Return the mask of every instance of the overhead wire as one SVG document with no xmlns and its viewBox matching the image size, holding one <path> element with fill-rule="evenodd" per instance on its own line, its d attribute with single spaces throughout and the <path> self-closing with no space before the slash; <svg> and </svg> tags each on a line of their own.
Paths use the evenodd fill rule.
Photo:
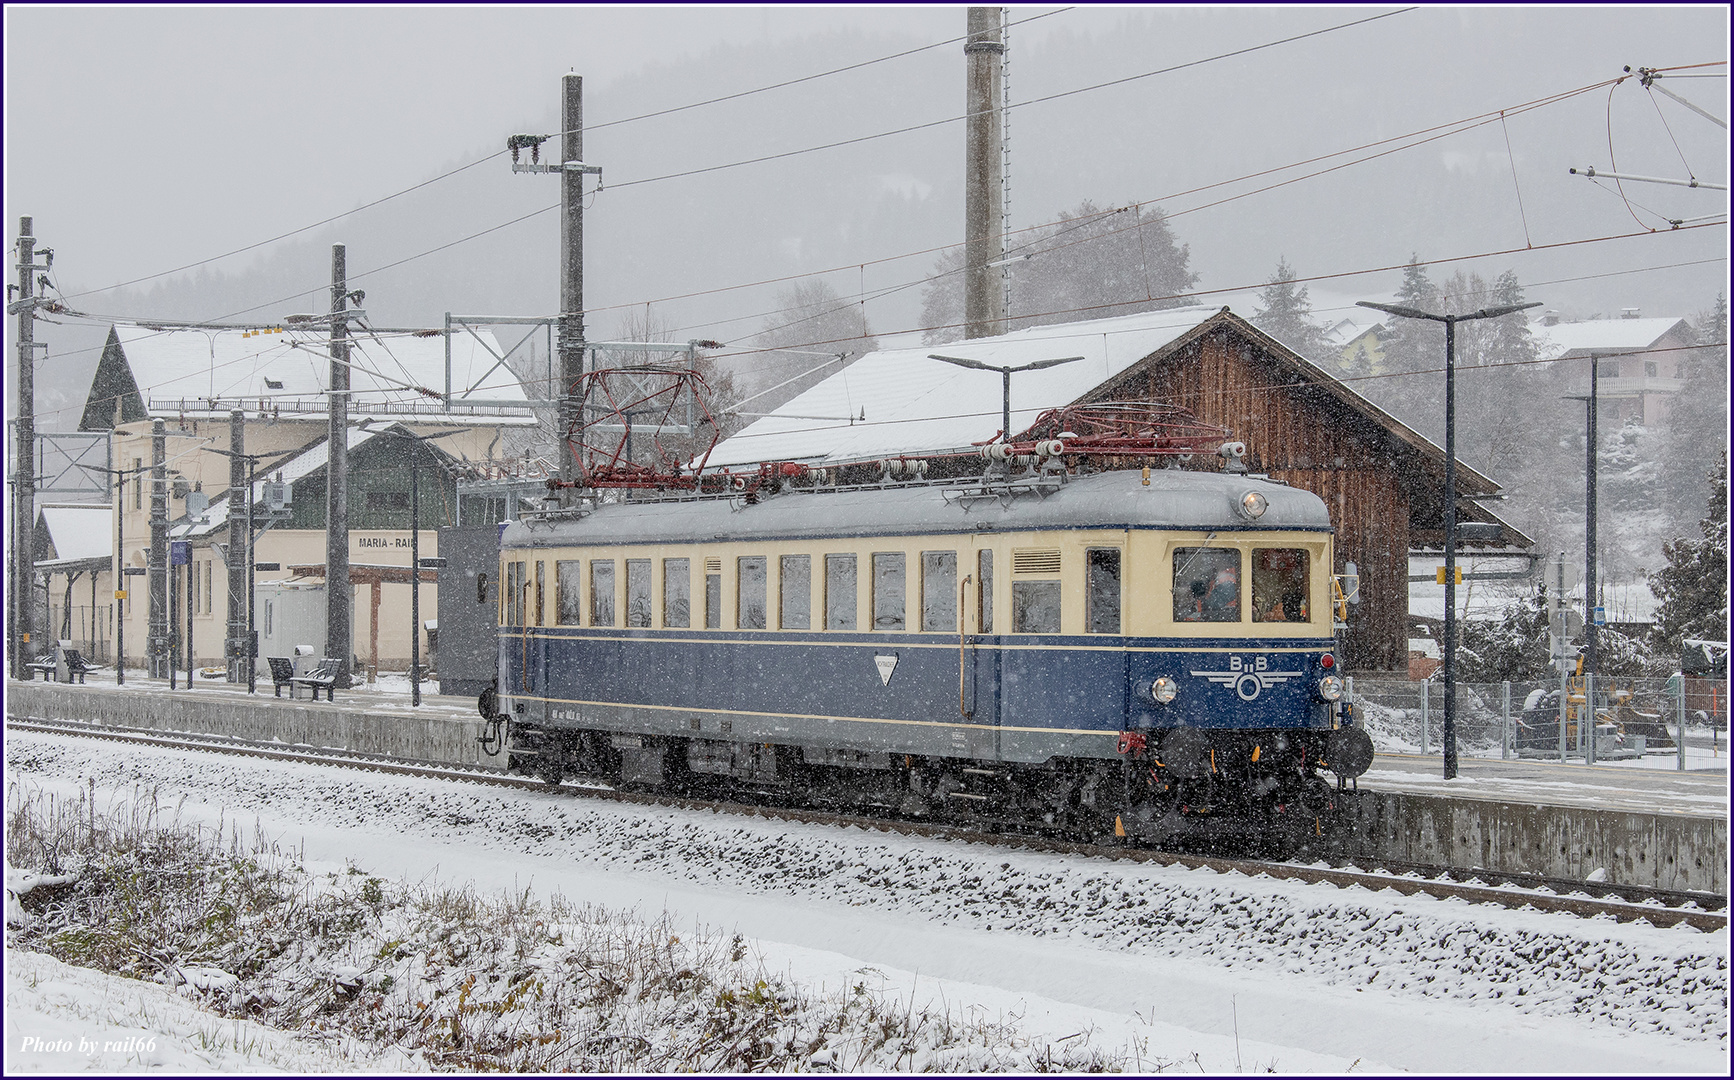
<svg viewBox="0 0 1734 1080">
<path fill-rule="evenodd" d="M 178 273 L 266 246 L 335 222 L 457 175 L 465 171 L 510 153 L 509 149 L 491 153 L 441 174 L 351 209 L 257 242 L 171 269 L 142 276 L 115 284 L 70 294 L 75 297 L 107 292 Z M 856 70 L 964 40 L 966 35 L 798 78 L 636 116 L 586 126 L 586 130 L 596 130 L 728 101 Z M 1020 20 L 1020 25 L 1069 11 L 1075 7 L 1066 7 Z"/>
<path fill-rule="evenodd" d="M 1490 251 L 1421 261 L 1421 266 L 1442 266 L 1460 262 L 1664 234 L 1653 229 L 1636 232 L 1580 239 L 1530 247 Z M 1410 264 L 1403 263 L 1356 270 L 1304 276 L 1292 279 L 1296 285 L 1404 270 Z M 1268 283 L 1255 283 L 1178 293 L 1156 298 L 1160 301 L 1192 299 L 1220 294 L 1252 291 Z M 1147 303 L 1143 298 L 1083 307 L 1032 313 L 1033 318 L 1088 312 Z M 508 381 L 481 384 L 471 390 L 506 389 L 516 385 L 528 390 L 560 380 L 524 379 L 512 375 Z M 403 388 L 425 393 L 426 389 L 394 379 L 351 361 L 351 369 Z M 784 347 L 733 350 L 712 355 L 734 359 L 783 351 Z M 962 323 L 931 325 L 886 332 L 888 336 L 960 328 Z M 788 344 L 785 349 L 841 344 L 855 338 L 840 338 Z M 1712 259 L 1590 276 L 1598 277 L 1719 261 Z M 1718 222 L 1684 227 L 1680 230 L 1717 227 Z M 245 356 L 217 365 L 221 367 L 253 358 Z M 316 341 L 306 344 L 296 343 L 294 347 L 309 347 L 320 343 Z M 70 407 L 41 415 L 52 415 L 74 409 Z M 250 394 L 249 400 L 263 396 L 268 400 L 272 395 Z M 526 408 L 536 407 L 537 401 L 526 401 Z M 404 331 L 398 336 L 412 336 L 416 331 Z M 286 397 L 306 397 L 302 394 L 289 393 Z M 1528 286 L 1532 288 L 1548 283 L 1542 282 Z M 140 387 L 141 396 L 150 387 Z"/>
</svg>

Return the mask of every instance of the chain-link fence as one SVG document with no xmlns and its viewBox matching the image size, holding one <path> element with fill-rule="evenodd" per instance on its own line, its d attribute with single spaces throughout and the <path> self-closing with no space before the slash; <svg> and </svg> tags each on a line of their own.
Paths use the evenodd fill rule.
<svg viewBox="0 0 1734 1080">
<path fill-rule="evenodd" d="M 1503 683 L 1457 683 L 1454 723 L 1458 756 L 1611 762 L 1665 758 L 1680 768 L 1727 766 L 1727 680 L 1686 679 L 1683 687 L 1677 676 L 1671 679 L 1598 679 L 1593 682 L 1594 724 L 1586 707 L 1584 678 Z M 1356 711 L 1380 753 L 1438 755 L 1443 753 L 1444 681 L 1436 677 L 1418 682 L 1357 679 L 1354 685 Z"/>
</svg>

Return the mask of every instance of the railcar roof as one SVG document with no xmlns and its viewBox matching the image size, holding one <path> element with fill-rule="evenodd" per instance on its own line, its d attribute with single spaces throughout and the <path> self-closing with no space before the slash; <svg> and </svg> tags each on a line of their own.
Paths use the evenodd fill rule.
<svg viewBox="0 0 1734 1080">
<path fill-rule="evenodd" d="M 1301 489 L 1242 475 L 1154 469 L 1146 487 L 1139 471 L 1125 470 L 1075 478 L 1043 498 L 1030 494 L 991 499 L 959 498 L 960 486 L 917 486 L 845 491 L 788 491 L 751 504 L 732 499 L 606 504 L 575 520 L 514 522 L 501 536 L 504 547 L 720 542 L 776 539 L 1091 528 L 1160 528 L 1189 530 L 1330 529 L 1327 507 L 1319 497 Z M 1268 500 L 1268 510 L 1254 521 L 1236 509 L 1241 496 L 1255 490 Z"/>
</svg>

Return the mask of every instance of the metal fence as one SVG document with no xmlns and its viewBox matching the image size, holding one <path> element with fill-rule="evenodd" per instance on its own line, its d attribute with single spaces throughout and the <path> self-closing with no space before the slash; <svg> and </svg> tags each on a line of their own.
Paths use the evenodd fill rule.
<svg viewBox="0 0 1734 1080">
<path fill-rule="evenodd" d="M 1561 680 L 1497 683 L 1457 683 L 1454 723 L 1458 756 L 1609 762 L 1669 756 L 1680 770 L 1702 758 L 1719 758 L 1726 768 L 1727 681 L 1685 679 L 1596 679 L 1587 691 L 1594 697 L 1594 725 L 1585 706 L 1586 680 L 1574 677 L 1563 682 L 1565 705 L 1562 725 Z M 1354 691 L 1357 710 L 1378 751 L 1393 754 L 1443 755 L 1444 687 L 1441 678 L 1414 682 L 1356 679 Z"/>
</svg>

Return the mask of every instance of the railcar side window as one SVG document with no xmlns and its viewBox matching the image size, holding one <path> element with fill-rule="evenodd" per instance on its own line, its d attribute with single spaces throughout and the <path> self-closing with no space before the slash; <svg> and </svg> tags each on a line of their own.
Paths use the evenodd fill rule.
<svg viewBox="0 0 1734 1080">
<path fill-rule="evenodd" d="M 600 627 L 610 627 L 615 625 L 615 579 L 614 560 L 591 560 L 590 591 L 591 595 L 590 616 L 590 625 Z"/>
<path fill-rule="evenodd" d="M 1061 581 L 1014 581 L 1011 586 L 1012 600 L 1012 633 L 1059 633 L 1061 629 Z"/>
<path fill-rule="evenodd" d="M 952 551 L 930 551 L 921 553 L 922 576 L 921 583 L 922 631 L 927 632 L 955 632 L 957 628 L 957 554 Z"/>
<path fill-rule="evenodd" d="M 1116 548 L 1091 548 L 1086 551 L 1086 597 L 1087 633 L 1120 634 L 1121 614 L 1121 551 Z"/>
<path fill-rule="evenodd" d="M 737 629 L 766 629 L 767 600 L 766 558 L 762 556 L 746 556 L 737 558 Z"/>
<path fill-rule="evenodd" d="M 905 554 L 900 552 L 872 554 L 872 613 L 874 630 L 905 630 L 906 575 Z"/>
<path fill-rule="evenodd" d="M 651 562 L 647 559 L 628 559 L 626 564 L 627 610 L 626 626 L 631 627 L 650 627 L 652 623 Z"/>
<path fill-rule="evenodd" d="M 827 554 L 825 558 L 825 597 L 826 613 L 825 630 L 857 630 L 857 573 L 856 556 L 852 554 Z"/>
<path fill-rule="evenodd" d="M 706 559 L 705 597 L 705 625 L 707 629 L 719 629 L 721 625 L 721 586 L 720 559 Z"/>
<path fill-rule="evenodd" d="M 507 625 L 522 626 L 526 624 L 527 616 L 528 562 L 518 561 L 508 564 L 509 581 L 508 618 Z"/>
<path fill-rule="evenodd" d="M 1240 551 L 1230 548 L 1175 548 L 1173 589 L 1175 621 L 1239 622 L 1241 618 L 1240 591 Z"/>
<path fill-rule="evenodd" d="M 983 549 L 978 552 L 978 564 L 979 632 L 983 634 L 993 634 L 993 550 Z"/>
<path fill-rule="evenodd" d="M 557 618 L 558 625 L 580 625 L 582 617 L 582 563 L 578 560 L 562 560 L 556 562 Z"/>
<path fill-rule="evenodd" d="M 811 555 L 783 555 L 780 560 L 780 629 L 807 630 L 811 628 Z"/>
<path fill-rule="evenodd" d="M 668 628 L 690 628 L 690 561 L 685 558 L 668 558 L 663 560 L 664 589 L 663 594 L 663 627 Z"/>
<path fill-rule="evenodd" d="M 1304 622 L 1309 620 L 1309 553 L 1304 549 L 1257 548 L 1253 550 L 1252 586 L 1254 622 Z"/>
<path fill-rule="evenodd" d="M 545 562 L 539 559 L 535 564 L 534 609 L 534 624 L 538 626 L 546 625 L 545 620 L 545 593 L 546 589 Z"/>
</svg>

